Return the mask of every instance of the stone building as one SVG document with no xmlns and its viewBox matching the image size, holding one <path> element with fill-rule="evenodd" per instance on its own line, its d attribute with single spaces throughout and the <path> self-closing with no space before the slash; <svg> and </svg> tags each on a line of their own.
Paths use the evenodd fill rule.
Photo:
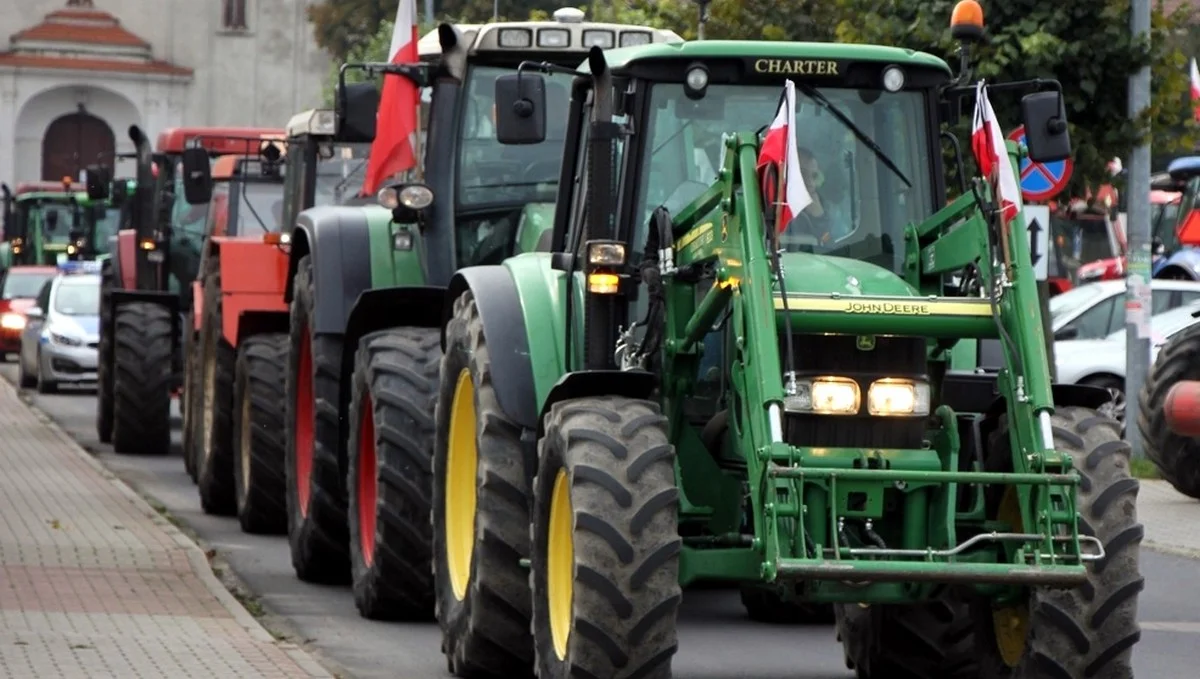
<svg viewBox="0 0 1200 679">
<path fill-rule="evenodd" d="M 315 43 L 305 10 L 315 0 L 18 0 L 0 12 L 0 181 L 58 180 L 100 159 L 109 164 L 115 153 L 132 151 L 127 129 L 137 123 L 153 140 L 162 129 L 174 126 L 283 126 L 293 113 L 320 104 L 329 66 L 328 57 Z M 118 173 L 133 172 L 129 162 L 117 164 Z"/>
</svg>

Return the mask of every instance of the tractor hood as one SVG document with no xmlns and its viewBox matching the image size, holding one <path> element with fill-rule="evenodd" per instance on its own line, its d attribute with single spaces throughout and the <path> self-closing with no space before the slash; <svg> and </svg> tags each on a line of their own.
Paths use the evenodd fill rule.
<svg viewBox="0 0 1200 679">
<path fill-rule="evenodd" d="M 841 257 L 803 253 L 790 253 L 782 255 L 782 261 L 788 294 L 807 293 L 827 295 L 832 293 L 855 296 L 917 296 L 917 292 L 902 279 L 890 270 L 867 262 Z"/>
</svg>

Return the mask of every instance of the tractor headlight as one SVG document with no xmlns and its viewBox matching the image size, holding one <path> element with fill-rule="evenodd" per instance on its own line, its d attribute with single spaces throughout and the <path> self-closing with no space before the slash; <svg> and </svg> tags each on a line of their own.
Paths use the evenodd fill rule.
<svg viewBox="0 0 1200 679">
<path fill-rule="evenodd" d="M 873 382 L 868 391 L 868 413 L 873 416 L 927 416 L 930 410 L 930 388 L 928 382 L 894 378 L 885 378 Z"/>
<path fill-rule="evenodd" d="M 626 252 L 624 243 L 613 241 L 601 241 L 589 241 L 587 245 L 588 263 L 593 266 L 622 266 L 625 262 Z"/>
<path fill-rule="evenodd" d="M 861 403 L 861 394 L 859 386 L 854 380 L 842 377 L 823 376 L 797 380 L 797 394 L 785 398 L 785 411 L 791 412 L 830 415 L 853 415 L 858 413 Z"/>
</svg>

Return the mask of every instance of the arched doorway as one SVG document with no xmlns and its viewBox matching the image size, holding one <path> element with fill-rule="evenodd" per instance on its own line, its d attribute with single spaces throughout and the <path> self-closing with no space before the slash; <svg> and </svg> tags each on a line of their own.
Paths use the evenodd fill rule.
<svg viewBox="0 0 1200 679">
<path fill-rule="evenodd" d="M 42 144 L 42 180 L 57 181 L 68 175 L 78 181 L 81 171 L 89 165 L 98 163 L 111 168 L 114 160 L 115 140 L 112 129 L 101 119 L 89 113 L 81 107 L 78 112 L 62 116 L 53 121 L 47 129 Z"/>
</svg>

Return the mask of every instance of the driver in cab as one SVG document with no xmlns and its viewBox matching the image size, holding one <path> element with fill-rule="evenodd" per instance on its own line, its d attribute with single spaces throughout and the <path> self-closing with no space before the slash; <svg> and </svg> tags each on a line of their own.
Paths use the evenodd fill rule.
<svg viewBox="0 0 1200 679">
<path fill-rule="evenodd" d="M 801 146 L 798 150 L 799 164 L 803 180 L 811 199 L 811 203 L 791 220 L 783 234 L 784 240 L 793 240 L 787 237 L 800 237 L 799 240 L 807 240 L 804 235 L 814 239 L 818 245 L 825 246 L 829 244 L 833 235 L 833 222 L 822 196 L 822 189 L 825 184 L 825 177 L 818 160 L 811 150 Z"/>
</svg>

